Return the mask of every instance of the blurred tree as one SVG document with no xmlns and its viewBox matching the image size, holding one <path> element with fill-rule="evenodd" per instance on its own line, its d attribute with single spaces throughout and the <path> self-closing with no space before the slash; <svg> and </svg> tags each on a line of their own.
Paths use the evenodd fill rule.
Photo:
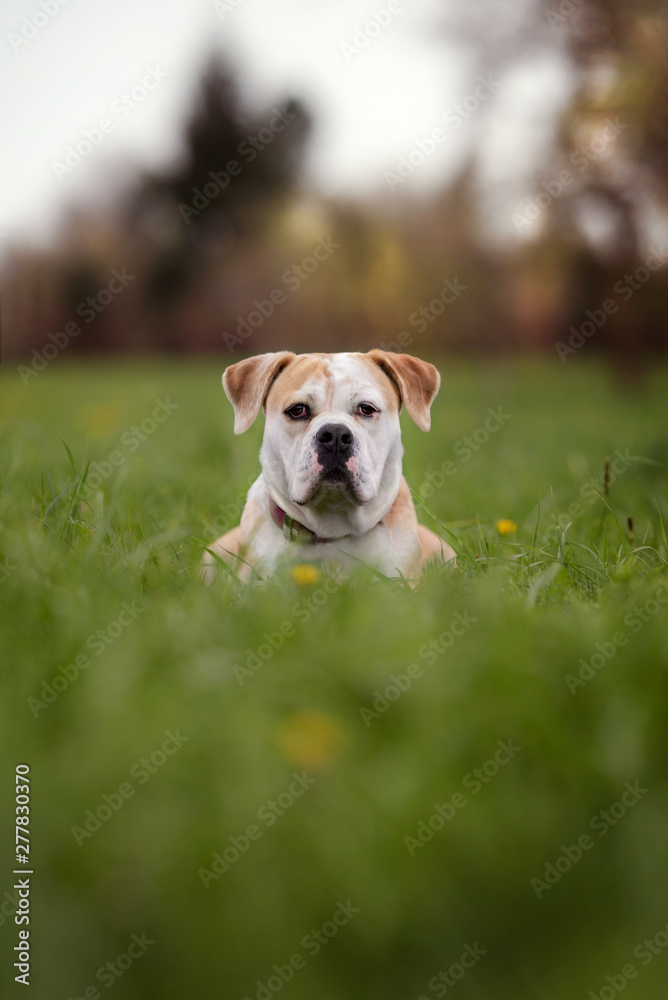
<svg viewBox="0 0 668 1000">
<path fill-rule="evenodd" d="M 230 72 L 217 60 L 212 60 L 204 71 L 197 100 L 191 116 L 184 129 L 184 154 L 180 163 L 167 172 L 143 178 L 137 188 L 130 207 L 138 221 L 150 220 L 157 206 L 176 205 L 180 222 L 192 227 L 192 233 L 223 231 L 230 227 L 239 232 L 246 231 L 258 223 L 258 211 L 266 208 L 267 203 L 290 191 L 297 181 L 304 144 L 310 129 L 310 118 L 299 101 L 290 100 L 268 110 L 254 121 L 241 108 L 237 86 Z"/>
<path fill-rule="evenodd" d="M 666 285 L 666 269 L 660 267 L 661 254 L 652 259 L 652 270 L 642 268 L 652 248 L 657 249 L 668 228 L 667 208 L 668 198 L 668 64 L 665 57 L 668 34 L 665 5 L 658 0 L 646 0 L 632 7 L 621 0 L 539 0 L 546 18 L 571 66 L 576 85 L 574 97 L 563 115 L 557 137 L 557 151 L 543 175 L 554 182 L 564 170 L 571 178 L 555 196 L 548 209 L 542 240 L 560 245 L 567 278 L 570 309 L 565 325 L 578 328 L 588 311 L 599 309 L 605 300 L 614 302 L 618 309 L 606 319 L 593 342 L 612 351 L 624 375 L 635 375 L 646 356 L 668 348 Z"/>
<path fill-rule="evenodd" d="M 142 298 L 148 311 L 159 325 L 161 347 L 213 346 L 205 334 L 206 344 L 189 344 L 175 310 L 197 284 L 206 283 L 207 273 L 215 263 L 216 272 L 242 240 L 258 237 L 272 222 L 272 210 L 288 197 L 298 183 L 303 151 L 312 123 L 301 103 L 291 99 L 265 111 L 255 120 L 241 107 L 237 85 L 230 71 L 214 57 L 203 72 L 199 94 L 184 130 L 184 152 L 179 162 L 168 171 L 141 177 L 128 203 L 127 222 L 145 248 L 146 267 Z"/>
<path fill-rule="evenodd" d="M 665 57 L 668 39 L 667 9 L 662 0 L 645 0 L 632 6 L 620 0 L 524 0 L 511 9 L 492 0 L 483 0 L 475 6 L 455 2 L 447 9 L 443 26 L 450 41 L 455 37 L 468 54 L 471 81 L 484 73 L 506 81 L 517 69 L 549 60 L 570 78 L 570 96 L 552 128 L 547 113 L 543 128 L 543 151 L 523 213 L 511 216 L 524 244 L 518 249 L 489 245 L 489 216 L 472 206 L 460 243 L 464 255 L 487 255 L 490 266 L 474 342 L 490 347 L 501 318 L 503 346 L 550 347 L 573 336 L 579 345 L 587 338 L 578 331 L 594 312 L 600 320 L 602 303 L 612 301 L 617 307 L 594 332 L 591 348 L 611 352 L 623 374 L 634 375 L 648 356 L 667 350 L 668 286 L 660 243 L 668 234 L 668 63 Z M 472 156 L 468 165 L 480 195 L 477 201 L 489 204 L 494 198 L 480 183 L 479 166 L 485 152 L 484 125 L 496 108 L 493 97 L 471 125 Z M 509 212 L 508 196 L 499 188 L 493 208 L 501 219 Z M 511 189 L 527 173 L 526 157 L 519 152 Z M 652 248 L 658 251 L 649 270 L 644 264 Z"/>
<path fill-rule="evenodd" d="M 572 3 L 567 17 L 561 14 L 556 24 L 579 82 L 574 101 L 564 117 L 560 137 L 560 159 L 565 163 L 571 149 L 581 147 L 588 158 L 581 182 L 567 192 L 552 231 L 561 231 L 570 239 L 582 233 L 579 252 L 572 256 L 572 279 L 575 307 L 579 311 L 612 297 L 619 308 L 606 325 L 605 335 L 624 373 L 634 374 L 642 357 L 668 346 L 665 331 L 666 305 L 659 306 L 659 292 L 666 289 L 665 269 L 643 281 L 628 281 L 648 255 L 659 218 L 665 227 L 668 196 L 668 65 L 665 58 L 668 35 L 665 5 L 657 0 L 647 0 L 631 7 L 620 0 L 589 0 L 585 6 Z M 620 280 L 624 289 L 621 301 L 614 291 Z"/>
</svg>

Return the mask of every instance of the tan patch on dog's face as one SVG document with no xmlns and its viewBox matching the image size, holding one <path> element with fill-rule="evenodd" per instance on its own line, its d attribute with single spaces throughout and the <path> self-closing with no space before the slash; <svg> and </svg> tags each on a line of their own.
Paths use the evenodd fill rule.
<svg viewBox="0 0 668 1000">
<path fill-rule="evenodd" d="M 316 394 L 321 392 L 323 384 L 327 382 L 329 371 L 329 362 L 333 355 L 329 354 L 309 354 L 300 356 L 281 373 L 270 389 L 265 402 L 267 414 L 278 411 L 282 413 L 290 406 L 300 402 L 313 402 Z"/>
<path fill-rule="evenodd" d="M 400 392 L 397 386 L 371 357 L 367 354 L 360 354 L 360 358 L 368 368 L 371 376 L 377 383 L 382 393 L 387 405 L 388 409 L 394 407 L 399 411 L 401 404 L 401 397 Z"/>
<path fill-rule="evenodd" d="M 400 410 L 401 404 L 401 395 L 398 387 L 368 354 L 358 353 L 339 355 L 319 353 L 301 355 L 281 373 L 269 392 L 265 404 L 267 410 L 277 410 L 281 412 L 298 402 L 312 403 L 316 396 L 321 397 L 323 385 L 336 376 L 340 358 L 349 358 L 352 371 L 360 362 L 368 375 L 380 392 L 387 411 Z M 327 391 L 328 402 L 331 400 L 331 392 Z"/>
</svg>

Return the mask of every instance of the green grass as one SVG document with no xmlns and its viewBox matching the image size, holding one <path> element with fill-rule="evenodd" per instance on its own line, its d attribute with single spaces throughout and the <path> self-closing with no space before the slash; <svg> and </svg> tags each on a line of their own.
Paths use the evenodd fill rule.
<svg viewBox="0 0 668 1000">
<path fill-rule="evenodd" d="M 456 572 L 431 571 L 416 591 L 362 569 L 352 581 L 299 585 L 287 570 L 265 584 L 246 589 L 204 588 L 197 577 L 201 552 L 220 532 L 257 469 L 262 420 L 244 438 L 232 436 L 232 413 L 219 384 L 224 361 L 70 366 L 61 358 L 26 386 L 10 367 L 0 377 L 0 576 L 3 760 L 2 799 L 11 820 L 15 763 L 31 766 L 33 1000 L 82 997 L 87 986 L 130 1000 L 268 997 L 258 988 L 299 953 L 304 961 L 279 993 L 293 1000 L 407 1000 L 445 995 L 433 978 L 459 960 L 466 944 L 486 952 L 451 990 L 457 998 L 584 999 L 635 966 L 625 997 L 652 1000 L 665 997 L 666 951 L 642 949 L 668 922 L 664 883 L 668 813 L 668 701 L 667 553 L 668 371 L 655 372 L 635 395 L 622 392 L 608 371 L 577 358 L 566 366 L 504 363 L 483 368 L 442 360 L 443 383 L 428 436 L 404 420 L 405 473 L 415 492 L 438 470 L 457 468 L 426 496 L 422 521 L 446 533 L 460 554 Z M 586 835 L 592 843 L 550 889 L 537 886 L 549 865 Z M 119 979 L 99 971 L 144 933 L 154 942 Z M 350 899 L 358 910 L 316 954 L 310 935 Z M 468 460 L 464 443 L 499 406 L 509 417 Z M 0 908 L 3 973 L 9 981 L 18 929 Z M 140 442 L 131 431 L 167 399 L 179 407 Z M 90 837 L 83 830 L 87 810 L 98 811 L 106 795 L 119 806 Z M 626 782 L 646 790 L 620 816 L 600 817 L 623 795 Z M 420 847 L 415 840 L 437 805 L 451 818 Z M 237 837 L 239 858 L 214 879 L 213 856 L 230 848 Z M 603 464 L 617 452 L 629 457 L 604 494 Z M 141 763 L 161 748 L 168 730 L 188 738 L 175 752 Z M 12 887 L 13 852 L 6 847 L 0 898 Z M 491 771 L 499 740 L 520 748 Z M 292 774 L 305 771 L 316 781 L 298 795 Z M 378 701 L 378 692 L 394 697 L 393 674 L 406 689 L 395 701 Z M 516 533 L 501 536 L 495 526 L 501 518 L 516 522 Z M 269 822 L 279 794 L 286 811 Z"/>
</svg>

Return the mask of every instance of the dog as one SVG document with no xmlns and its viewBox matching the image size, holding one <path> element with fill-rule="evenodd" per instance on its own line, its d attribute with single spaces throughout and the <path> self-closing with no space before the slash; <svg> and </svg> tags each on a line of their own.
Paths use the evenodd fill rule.
<svg viewBox="0 0 668 1000">
<path fill-rule="evenodd" d="M 234 432 L 239 435 L 250 428 L 262 408 L 267 416 L 260 455 L 262 472 L 250 488 L 239 525 L 216 540 L 205 553 L 203 575 L 209 583 L 221 559 L 241 581 L 248 581 L 254 570 L 262 576 L 271 575 L 284 559 L 294 562 L 320 562 L 345 574 L 361 562 L 390 577 L 403 576 L 414 582 L 429 561 L 455 564 L 455 553 L 449 545 L 418 521 L 409 488 L 402 474 L 403 449 L 399 417 L 402 404 L 422 432 L 430 430 L 430 408 L 440 386 L 440 375 L 434 366 L 415 357 L 374 349 L 367 353 L 297 354 L 287 351 L 257 355 L 229 366 L 223 374 L 223 386 L 234 410 Z"/>
</svg>

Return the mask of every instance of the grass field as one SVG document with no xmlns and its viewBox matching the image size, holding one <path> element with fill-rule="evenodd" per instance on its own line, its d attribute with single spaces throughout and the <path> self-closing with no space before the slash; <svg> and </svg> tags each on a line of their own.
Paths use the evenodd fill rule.
<svg viewBox="0 0 668 1000">
<path fill-rule="evenodd" d="M 664 1000 L 667 994 L 668 664 L 667 567 L 668 371 L 655 371 L 635 393 L 624 393 L 608 371 L 577 357 L 565 365 L 502 363 L 484 368 L 443 360 L 431 434 L 423 435 L 404 416 L 405 476 L 427 505 L 420 519 L 447 534 L 460 555 L 457 571 L 430 573 L 415 591 L 364 570 L 347 583 L 286 571 L 264 585 L 244 589 L 204 588 L 197 577 L 201 550 L 232 522 L 257 467 L 262 420 L 244 438 L 232 436 L 232 412 L 219 383 L 225 360 L 75 366 L 60 358 L 25 385 L 10 365 L 0 375 L 0 562 L 4 839 L 0 932 L 8 994 L 46 1000 L 113 995 L 124 1000 L 200 998 L 322 1000 L 418 1000 L 425 997 L 611 1000 L 621 990 L 629 1000 Z M 23 763 L 30 765 L 30 991 L 14 983 L 14 772 Z"/>
</svg>

